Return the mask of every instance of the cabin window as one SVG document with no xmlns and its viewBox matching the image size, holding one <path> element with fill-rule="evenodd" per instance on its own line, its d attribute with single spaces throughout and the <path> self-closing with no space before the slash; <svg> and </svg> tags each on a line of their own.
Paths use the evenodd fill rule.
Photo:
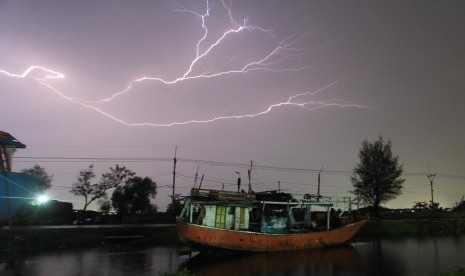
<svg viewBox="0 0 465 276">
<path fill-rule="evenodd" d="M 245 225 L 245 212 L 246 208 L 240 208 L 240 225 L 244 227 Z"/>
<path fill-rule="evenodd" d="M 215 227 L 223 229 L 225 229 L 226 213 L 226 206 L 217 206 L 216 210 L 216 214 Z"/>
</svg>

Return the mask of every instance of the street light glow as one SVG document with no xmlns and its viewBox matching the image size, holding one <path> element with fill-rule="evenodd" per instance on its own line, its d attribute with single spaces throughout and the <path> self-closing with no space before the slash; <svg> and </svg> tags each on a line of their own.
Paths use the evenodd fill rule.
<svg viewBox="0 0 465 276">
<path fill-rule="evenodd" d="M 42 204 L 47 202 L 49 199 L 46 195 L 40 195 L 42 196 L 38 196 L 37 199 L 38 204 Z"/>
</svg>

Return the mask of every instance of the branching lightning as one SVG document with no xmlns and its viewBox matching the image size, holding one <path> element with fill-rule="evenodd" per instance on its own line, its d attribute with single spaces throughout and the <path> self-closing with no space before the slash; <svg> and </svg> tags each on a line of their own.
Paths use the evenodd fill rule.
<svg viewBox="0 0 465 276">
<path fill-rule="evenodd" d="M 279 64 L 279 58 L 284 59 L 285 56 L 294 56 L 297 49 L 292 48 L 293 43 L 286 40 L 280 42 L 277 46 L 261 57 L 251 60 L 239 68 L 223 71 L 209 72 L 197 74 L 192 73 L 199 61 L 207 57 L 216 48 L 220 47 L 228 37 L 233 36 L 245 31 L 257 31 L 267 35 L 274 36 L 272 31 L 256 26 L 248 25 L 246 18 L 241 25 L 233 18 L 231 9 L 223 0 L 221 3 L 229 18 L 231 28 L 225 31 L 215 40 L 210 44 L 205 45 L 209 34 L 206 19 L 210 16 L 211 8 L 207 0 L 204 14 L 176 6 L 176 11 L 190 14 L 199 18 L 203 33 L 195 46 L 195 56 L 189 63 L 185 72 L 173 79 L 164 79 L 160 77 L 145 76 L 132 80 L 124 90 L 117 92 L 106 98 L 95 100 L 86 100 L 67 96 L 49 83 L 50 80 L 65 79 L 64 74 L 42 66 L 30 66 L 22 74 L 15 74 L 0 69 L 0 73 L 9 77 L 24 79 L 30 77 L 64 99 L 94 111 L 110 119 L 127 126 L 139 126 L 166 127 L 193 124 L 209 123 L 221 120 L 252 118 L 265 115 L 278 108 L 287 106 L 298 107 L 308 110 L 314 110 L 327 107 L 359 108 L 364 109 L 371 108 L 365 105 L 346 102 L 342 100 L 335 100 L 330 102 L 309 100 L 313 96 L 339 83 L 340 80 L 334 81 L 327 85 L 316 90 L 292 95 L 285 101 L 273 104 L 256 113 L 226 116 L 219 116 L 202 120 L 193 120 L 165 123 L 154 123 L 146 122 L 138 123 L 128 122 L 104 111 L 96 106 L 97 103 L 110 102 L 118 97 L 131 91 L 137 83 L 149 81 L 170 85 L 182 82 L 214 78 L 222 76 L 237 74 L 245 74 L 254 71 L 266 71 L 275 73 L 289 71 L 297 72 L 308 68 L 311 66 L 289 67 L 276 69 L 274 65 Z M 36 71 L 42 72 L 44 76 L 35 78 L 32 74 Z"/>
</svg>

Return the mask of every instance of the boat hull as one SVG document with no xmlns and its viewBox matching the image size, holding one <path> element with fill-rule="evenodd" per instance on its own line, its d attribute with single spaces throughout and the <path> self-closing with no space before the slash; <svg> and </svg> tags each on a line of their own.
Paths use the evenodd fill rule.
<svg viewBox="0 0 465 276">
<path fill-rule="evenodd" d="M 180 240 L 195 246 L 254 252 L 271 252 L 299 250 L 339 245 L 348 241 L 362 228 L 366 221 L 363 221 L 351 224 L 335 229 L 328 231 L 311 232 L 287 234 L 272 234 L 244 231 L 239 231 L 220 229 L 193 224 L 187 223 L 181 219 L 178 219 L 177 226 Z"/>
</svg>

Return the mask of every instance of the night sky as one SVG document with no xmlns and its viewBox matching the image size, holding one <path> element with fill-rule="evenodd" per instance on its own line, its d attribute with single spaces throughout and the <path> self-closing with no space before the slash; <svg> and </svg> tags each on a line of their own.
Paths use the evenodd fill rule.
<svg viewBox="0 0 465 276">
<path fill-rule="evenodd" d="M 380 135 L 392 141 L 392 149 L 404 166 L 404 194 L 387 203 L 388 208 L 412 207 L 414 202 L 431 200 L 429 181 L 426 176 L 429 168 L 435 173 L 434 198 L 442 207 L 452 207 L 465 193 L 465 1 L 238 1 L 126 1 L 0 0 L 0 60 L 1 130 L 9 132 L 28 147 L 16 153 L 13 166 L 14 172 L 39 164 L 54 176 L 53 186 L 47 193 L 54 199 L 73 202 L 75 208 L 81 208 L 83 199 L 71 195 L 69 191 L 79 171 L 94 163 L 98 176 L 115 164 L 125 165 L 141 176 L 151 177 L 159 187 L 155 202 L 163 211 L 171 193 L 174 151 L 177 145 L 177 165 L 176 192 L 186 195 L 193 184 L 198 160 L 202 160 L 198 175 L 206 175 L 202 187 L 234 190 L 238 171 L 247 185 L 247 165 L 253 160 L 252 184 L 255 191 L 277 189 L 280 180 L 282 189 L 299 194 L 316 192 L 318 171 L 323 168 L 321 176 L 322 193 L 329 196 L 349 196 L 351 171 L 358 161 L 358 152 L 364 138 L 374 142 Z"/>
</svg>

